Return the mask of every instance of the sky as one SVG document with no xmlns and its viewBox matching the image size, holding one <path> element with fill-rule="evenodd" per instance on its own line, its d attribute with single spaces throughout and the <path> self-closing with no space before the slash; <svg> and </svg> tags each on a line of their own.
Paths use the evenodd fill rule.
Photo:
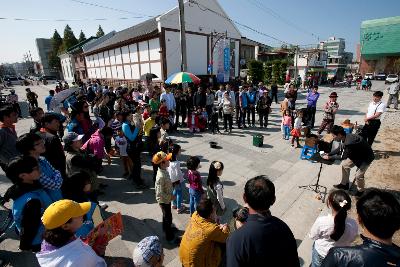
<svg viewBox="0 0 400 267">
<path fill-rule="evenodd" d="M 95 34 L 100 23 L 105 33 L 114 30 L 118 31 L 132 26 L 153 16 L 161 14 L 177 5 L 178 0 L 41 0 L 14 0 L 10 1 L 2 0 L 0 11 L 0 20 L 0 63 L 21 62 L 25 53 L 31 52 L 33 60 L 38 60 L 38 55 L 35 43 L 35 38 L 50 38 L 53 34 L 55 29 L 62 35 L 66 24 L 68 23 L 78 38 L 81 29 L 87 37 Z M 291 44 L 302 45 L 315 44 L 332 36 L 345 38 L 347 51 L 354 52 L 359 39 L 360 25 L 363 20 L 374 19 L 399 15 L 400 5 L 400 0 L 301 0 L 218 0 L 230 18 L 277 39 Z M 281 46 L 280 42 L 266 36 L 238 26 L 243 36 L 274 47 Z M 99 7 L 99 5 L 113 8 L 114 10 Z M 61 19 L 68 19 L 73 21 L 55 21 Z M 20 18 L 29 20 L 14 20 Z"/>
</svg>

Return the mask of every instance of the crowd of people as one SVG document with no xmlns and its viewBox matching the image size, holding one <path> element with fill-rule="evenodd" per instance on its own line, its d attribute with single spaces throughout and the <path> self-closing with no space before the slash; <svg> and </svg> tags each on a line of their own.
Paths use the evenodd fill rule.
<svg viewBox="0 0 400 267">
<path fill-rule="evenodd" d="M 106 245 L 91 247 L 84 243 L 86 237 L 102 217 L 97 215 L 108 206 L 98 200 L 108 185 L 100 182 L 98 177 L 114 157 L 120 157 L 122 165 L 121 176 L 132 181 L 138 190 L 149 187 L 142 175 L 142 157 L 148 157 L 152 164 L 155 199 L 161 209 L 163 230 L 167 244 L 179 246 L 179 256 L 183 266 L 276 266 L 299 266 L 296 241 L 290 228 L 281 220 L 271 214 L 270 209 L 276 200 L 274 183 L 262 175 L 248 180 L 244 188 L 243 199 L 245 205 L 233 211 L 234 224 L 228 225 L 222 218 L 228 212 L 224 197 L 224 187 L 221 179 L 224 169 L 223 161 L 210 162 L 207 180 L 204 185 L 199 172 L 200 158 L 193 156 L 188 157 L 183 170 L 180 160 L 181 147 L 169 137 L 171 132 L 186 128 L 194 134 L 204 131 L 220 133 L 218 121 L 222 120 L 224 133 L 232 133 L 234 119 L 238 129 L 256 127 L 256 112 L 259 128 L 267 128 L 273 100 L 278 104 L 278 87 L 274 83 L 269 90 L 264 84 L 221 85 L 215 93 L 212 87 L 199 86 L 196 92 L 190 87 L 186 89 L 174 85 L 137 87 L 129 89 L 123 85 L 117 88 L 93 82 L 87 84 L 69 86 L 57 85 L 42 102 L 46 105 L 46 112 L 38 105 L 38 96 L 28 88 L 26 92 L 33 125 L 28 133 L 17 136 L 15 126 L 21 113 L 15 91 L 10 91 L 9 104 L 0 108 L 0 166 L 13 184 L 4 195 L 5 200 L 13 200 L 13 217 L 20 240 L 19 249 L 35 252 L 40 266 L 106 266 L 104 259 Z M 392 235 L 400 228 L 400 204 L 391 194 L 380 190 L 365 190 L 364 175 L 374 158 L 371 146 L 380 126 L 380 118 L 387 106 L 381 101 L 383 93 L 378 91 L 369 106 L 361 134 L 353 134 L 341 126 L 335 125 L 335 115 L 339 108 L 337 92 L 332 92 L 323 107 L 323 118 L 318 134 L 326 130 L 340 146 L 322 156 L 325 160 L 342 160 L 342 180 L 329 195 L 327 204 L 332 214 L 317 219 L 310 232 L 310 236 L 314 241 L 312 256 L 312 266 L 387 266 L 382 263 L 400 264 L 400 249 L 391 242 Z M 282 138 L 290 141 L 293 147 L 300 147 L 299 138 L 304 134 L 309 135 L 314 128 L 317 103 L 320 96 L 317 85 L 311 86 L 306 97 L 308 107 L 296 110 L 297 86 L 289 84 L 280 103 Z M 149 236 L 139 242 L 133 253 L 134 266 L 162 266 L 164 257 L 161 237 Z M 352 202 L 348 192 L 350 169 L 357 165 L 357 209 L 359 225 L 364 228 L 363 246 L 349 247 L 358 233 L 358 223 L 346 216 Z M 173 224 L 172 209 L 181 214 L 188 210 L 191 217 L 182 239 L 177 236 L 177 230 Z M 188 186 L 189 208 L 183 204 L 183 192 Z M 69 89 L 62 100 L 56 96 Z"/>
</svg>

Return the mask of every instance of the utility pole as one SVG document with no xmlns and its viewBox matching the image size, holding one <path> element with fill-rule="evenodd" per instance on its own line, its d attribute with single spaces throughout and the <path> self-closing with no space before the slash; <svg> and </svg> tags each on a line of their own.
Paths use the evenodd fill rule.
<svg viewBox="0 0 400 267">
<path fill-rule="evenodd" d="M 186 42 L 185 27 L 184 8 L 184 0 L 178 0 L 179 12 L 180 35 L 181 55 L 181 70 L 182 72 L 186 72 L 187 70 L 187 59 Z"/>
<path fill-rule="evenodd" d="M 294 80 L 296 81 L 298 73 L 298 58 L 299 46 L 295 46 L 295 65 Z"/>
</svg>

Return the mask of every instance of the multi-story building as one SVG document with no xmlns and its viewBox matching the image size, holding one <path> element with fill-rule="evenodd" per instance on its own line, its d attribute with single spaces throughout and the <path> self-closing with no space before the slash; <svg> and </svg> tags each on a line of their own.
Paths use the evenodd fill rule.
<svg viewBox="0 0 400 267">
<path fill-rule="evenodd" d="M 349 52 L 345 52 L 346 45 L 345 44 L 345 39 L 341 38 L 331 37 L 329 39 L 320 43 L 320 48 L 326 50 L 328 55 L 327 63 L 328 75 L 328 79 L 336 75 L 337 79 L 342 80 L 346 72 L 347 65 L 352 62 L 353 54 Z"/>
<path fill-rule="evenodd" d="M 360 71 L 362 75 L 369 72 L 374 73 L 384 72 L 387 74 L 396 72 L 393 67 L 395 60 L 400 58 L 400 16 L 390 17 L 380 19 L 368 20 L 361 23 L 360 39 L 361 49 L 361 56 Z"/>
<path fill-rule="evenodd" d="M 36 39 L 36 44 L 38 52 L 40 63 L 42 66 L 42 73 L 40 74 L 59 77 L 59 73 L 58 70 L 54 69 L 49 66 L 49 56 L 52 51 L 52 48 L 51 39 L 39 38 Z"/>
<path fill-rule="evenodd" d="M 327 63 L 328 55 L 327 51 L 320 48 L 312 48 L 308 49 L 304 49 L 299 51 L 295 54 L 294 63 L 294 67 L 289 68 L 290 73 L 295 73 L 297 68 L 297 74 L 301 76 L 302 81 L 306 80 L 308 76 L 312 76 L 319 80 L 319 83 L 326 81 L 327 75 Z"/>
<path fill-rule="evenodd" d="M 241 38 L 240 53 L 240 67 L 243 68 L 247 68 L 247 63 L 252 60 L 260 60 L 259 56 L 265 52 L 269 51 L 272 49 L 271 47 L 256 41 L 244 37 Z"/>
</svg>

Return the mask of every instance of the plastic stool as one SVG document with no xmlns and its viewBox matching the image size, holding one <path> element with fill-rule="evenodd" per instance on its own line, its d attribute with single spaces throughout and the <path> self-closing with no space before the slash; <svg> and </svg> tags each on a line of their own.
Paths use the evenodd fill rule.
<svg viewBox="0 0 400 267">
<path fill-rule="evenodd" d="M 305 145 L 303 146 L 305 147 L 303 147 L 301 152 L 300 159 L 307 159 L 307 160 L 311 158 L 314 154 L 316 152 L 317 148 L 316 146 L 312 147 Z"/>
</svg>

